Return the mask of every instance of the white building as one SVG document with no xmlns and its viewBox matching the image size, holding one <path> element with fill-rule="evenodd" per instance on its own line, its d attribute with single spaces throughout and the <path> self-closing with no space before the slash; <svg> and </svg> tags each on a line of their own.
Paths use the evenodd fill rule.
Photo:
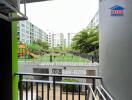
<svg viewBox="0 0 132 100">
<path fill-rule="evenodd" d="M 75 35 L 74 33 L 68 33 L 67 36 L 67 47 L 70 47 L 72 43 L 72 40 Z"/>
<path fill-rule="evenodd" d="M 47 35 L 49 47 L 52 47 L 54 42 L 53 43 L 54 40 L 51 32 L 49 33 L 47 34 L 49 35 Z"/>
<path fill-rule="evenodd" d="M 48 35 L 48 43 L 50 47 L 64 47 L 65 46 L 65 42 L 64 35 L 63 33 L 55 33 L 49 32 Z"/>
<path fill-rule="evenodd" d="M 29 28 L 30 25 L 31 24 L 26 21 L 22 21 L 18 23 L 18 38 L 19 42 L 24 42 L 22 43 L 30 44 L 30 26 Z"/>
<path fill-rule="evenodd" d="M 17 25 L 18 27 L 18 41 L 24 43 L 29 44 L 33 42 L 34 41 L 40 40 L 43 41 L 47 41 L 47 36 L 46 32 L 45 32 L 39 28 L 28 21 L 19 21 Z"/>
</svg>

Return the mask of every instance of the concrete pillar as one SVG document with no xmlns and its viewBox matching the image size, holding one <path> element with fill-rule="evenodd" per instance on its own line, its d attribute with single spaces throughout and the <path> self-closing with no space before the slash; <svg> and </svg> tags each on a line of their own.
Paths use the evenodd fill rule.
<svg viewBox="0 0 132 100">
<path fill-rule="evenodd" d="M 102 75 L 104 84 L 106 88 L 115 99 L 116 100 L 131 100 L 132 98 L 132 89 L 131 91 L 132 85 L 132 76 L 131 78 L 132 72 L 132 0 L 100 0 L 100 30 L 100 74 Z M 125 8 L 124 11 L 124 16 L 111 16 L 111 7 L 116 6 L 114 5 L 118 5 Z"/>
</svg>

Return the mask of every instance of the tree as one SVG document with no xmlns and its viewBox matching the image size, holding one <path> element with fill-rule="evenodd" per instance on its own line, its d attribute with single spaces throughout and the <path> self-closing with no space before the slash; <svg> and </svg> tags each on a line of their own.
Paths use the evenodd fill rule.
<svg viewBox="0 0 132 100">
<path fill-rule="evenodd" d="M 38 40 L 34 43 L 37 44 L 41 47 L 42 47 L 44 51 L 49 49 L 49 47 L 48 42 L 39 40 Z"/>
<path fill-rule="evenodd" d="M 93 52 L 94 53 L 98 51 L 99 45 L 99 35 L 98 37 L 99 33 L 96 28 L 87 28 L 89 29 L 84 29 L 78 33 L 77 34 L 73 39 L 72 48 L 74 50 L 76 50 L 82 53 L 88 53 Z"/>
<path fill-rule="evenodd" d="M 28 46 L 27 44 L 27 48 L 31 51 L 30 52 L 37 54 L 37 53 L 42 51 L 42 47 L 41 47 L 37 44 L 29 44 Z"/>
</svg>

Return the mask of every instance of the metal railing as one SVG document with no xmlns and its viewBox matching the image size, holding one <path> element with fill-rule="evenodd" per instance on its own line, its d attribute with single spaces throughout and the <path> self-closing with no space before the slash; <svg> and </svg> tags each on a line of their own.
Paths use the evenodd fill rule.
<svg viewBox="0 0 132 100">
<path fill-rule="evenodd" d="M 113 100 L 109 93 L 105 90 L 103 86 L 101 85 L 102 79 L 100 76 L 86 76 L 68 75 L 49 74 L 25 73 L 18 73 L 15 75 L 19 75 L 19 100 Z M 69 78 L 79 78 L 88 79 L 91 81 L 88 83 L 72 82 L 68 82 L 56 81 L 57 76 L 58 77 Z M 24 76 L 40 76 L 51 77 L 54 79 L 51 81 L 38 80 L 30 79 L 23 79 Z"/>
</svg>

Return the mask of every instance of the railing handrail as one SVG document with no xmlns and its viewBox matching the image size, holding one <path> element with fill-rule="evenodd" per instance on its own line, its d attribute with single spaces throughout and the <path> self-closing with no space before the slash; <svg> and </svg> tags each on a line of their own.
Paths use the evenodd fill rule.
<svg viewBox="0 0 132 100">
<path fill-rule="evenodd" d="M 102 85 L 101 84 L 101 88 L 106 94 L 109 98 L 110 100 L 114 100 L 112 97 Z"/>
<path fill-rule="evenodd" d="M 92 86 L 94 84 L 86 83 L 74 82 L 68 82 L 56 81 L 56 84 L 61 84 L 74 85 L 84 85 L 88 86 L 88 85 Z M 48 83 L 53 84 L 53 81 L 49 81 L 37 80 L 32 80 L 26 79 L 28 80 L 23 79 L 25 80 L 22 80 L 22 82 L 32 82 L 36 83 L 34 82 L 41 83 Z"/>
<path fill-rule="evenodd" d="M 18 72 L 20 73 L 16 73 L 15 75 L 19 75 L 20 77 L 20 75 L 25 76 L 44 76 L 57 77 L 63 77 L 76 78 L 83 78 L 94 79 L 98 79 L 102 80 L 102 77 L 100 76 L 84 76 L 80 75 L 82 76 L 78 75 L 68 75 L 54 74 L 48 74 L 34 73 L 24 73 Z"/>
</svg>

